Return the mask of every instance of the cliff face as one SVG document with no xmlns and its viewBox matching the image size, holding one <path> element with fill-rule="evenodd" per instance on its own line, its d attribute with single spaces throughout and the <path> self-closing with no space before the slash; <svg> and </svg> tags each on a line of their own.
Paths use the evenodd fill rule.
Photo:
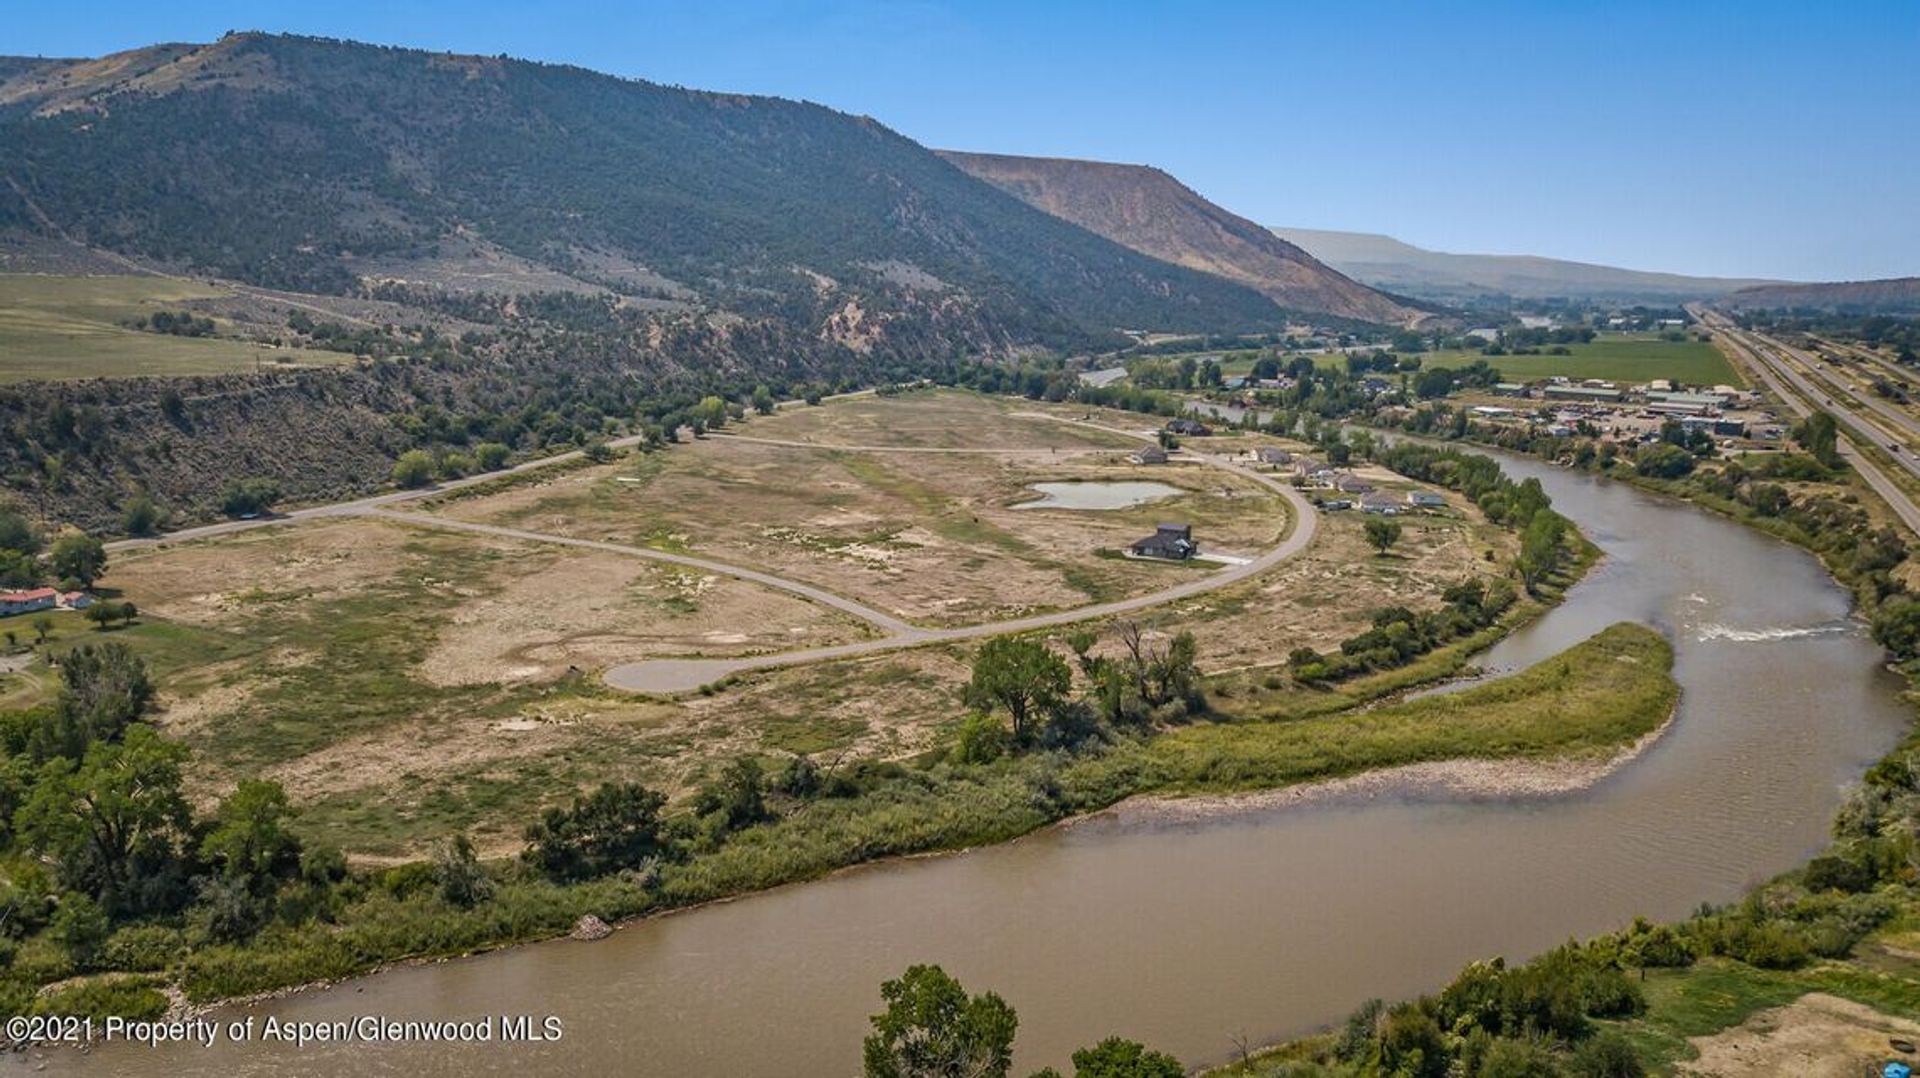
<svg viewBox="0 0 1920 1078">
<path fill-rule="evenodd" d="M 1402 323 L 1419 317 L 1422 313 L 1349 278 L 1274 233 L 1211 202 L 1159 169 L 1143 166 L 1059 159 L 939 151 L 949 162 L 1034 206 L 1151 257 L 1228 279 L 1257 290 L 1287 310 L 1386 323 Z"/>
</svg>

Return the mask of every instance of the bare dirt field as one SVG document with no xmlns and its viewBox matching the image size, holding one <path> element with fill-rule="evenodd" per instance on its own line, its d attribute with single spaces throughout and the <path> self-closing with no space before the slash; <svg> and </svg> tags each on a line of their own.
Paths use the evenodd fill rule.
<svg viewBox="0 0 1920 1078">
<path fill-rule="evenodd" d="M 1209 571 L 1204 565 L 1168 565 L 1125 559 L 1119 553 L 1163 520 L 1191 524 L 1205 550 L 1253 556 L 1273 544 L 1290 526 L 1282 499 L 1249 480 L 1192 463 L 1146 467 L 1128 463 L 1122 450 L 1058 447 L 1020 455 L 866 451 L 773 444 L 769 420 L 756 420 L 742 437 L 714 436 L 633 462 L 577 471 L 545 483 L 446 503 L 439 511 L 463 519 L 543 532 L 690 552 L 808 582 L 929 626 L 964 625 L 1080 606 L 1160 589 L 1181 574 Z M 1036 497 L 1031 484 L 1147 480 L 1180 488 L 1177 496 L 1114 510 L 1015 509 Z M 912 397 L 810 409 L 829 416 L 843 407 L 883 408 L 904 418 L 893 432 L 913 431 L 919 441 L 949 443 L 965 431 L 935 438 L 931 422 L 969 422 L 949 416 L 928 422 L 915 417 Z M 1056 422 L 1000 418 L 1042 435 L 1100 434 Z M 835 437 L 869 438 L 870 411 Z"/>
<path fill-rule="evenodd" d="M 1800 1078 L 1850 1078 L 1879 1073 L 1879 1065 L 1890 1059 L 1915 1060 L 1890 1050 L 1890 1040 L 1920 1041 L 1920 1024 L 1884 1014 L 1861 1004 L 1822 993 L 1811 993 L 1788 1005 L 1761 1011 L 1740 1025 L 1713 1035 L 1689 1040 L 1699 1053 L 1699 1058 L 1679 1064 L 1678 1073 L 1723 1078 L 1753 1078 L 1791 1075 Z"/>
</svg>

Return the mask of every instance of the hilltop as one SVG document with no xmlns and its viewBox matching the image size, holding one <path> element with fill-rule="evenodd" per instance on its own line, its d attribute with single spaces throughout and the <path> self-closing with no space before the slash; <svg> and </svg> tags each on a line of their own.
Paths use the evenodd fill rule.
<svg viewBox="0 0 1920 1078">
<path fill-rule="evenodd" d="M 391 284 L 502 292 L 611 291 L 653 303 L 715 306 L 742 315 L 821 320 L 824 296 L 836 312 L 852 301 L 868 331 L 913 308 L 969 309 L 1017 341 L 1087 340 L 1118 328 L 1249 329 L 1278 325 L 1282 313 L 1255 290 L 1148 258 L 1025 206 L 873 120 L 790 100 L 683 89 L 546 64 L 250 33 L 204 45 L 164 44 L 98 59 L 0 62 L 0 233 L 61 237 L 148 263 L 264 286 L 343 295 Z"/>
<path fill-rule="evenodd" d="M 947 160 L 1040 209 L 1152 257 L 1221 277 L 1256 289 L 1284 308 L 1370 322 L 1401 323 L 1419 319 L 1422 311 L 1348 278 L 1270 231 L 1211 202 L 1160 169 L 1145 166 L 1065 159 L 939 151 Z"/>
<path fill-rule="evenodd" d="M 1426 250 L 1383 234 L 1277 227 L 1271 230 L 1351 277 L 1376 287 L 1440 302 L 1469 302 L 1503 296 L 1519 299 L 1558 297 L 1635 302 L 1658 302 L 1717 297 L 1745 287 L 1775 283 L 1763 280 L 1699 277 L 1637 270 L 1528 255 L 1461 254 Z"/>
<path fill-rule="evenodd" d="M 1816 309 L 1845 314 L 1920 315 L 1920 276 L 1888 279 L 1810 284 L 1774 285 L 1742 289 L 1723 299 L 1731 307 L 1753 309 Z"/>
</svg>

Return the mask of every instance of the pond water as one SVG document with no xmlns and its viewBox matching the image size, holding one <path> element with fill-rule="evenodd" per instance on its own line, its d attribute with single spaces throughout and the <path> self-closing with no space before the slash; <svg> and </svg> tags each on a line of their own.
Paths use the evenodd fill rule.
<svg viewBox="0 0 1920 1078">
<path fill-rule="evenodd" d="M 1182 489 L 1163 483 L 1148 481 L 1074 481 L 1030 484 L 1029 488 L 1043 496 L 1035 500 L 1014 504 L 1011 509 L 1117 510 L 1186 493 Z"/>
</svg>

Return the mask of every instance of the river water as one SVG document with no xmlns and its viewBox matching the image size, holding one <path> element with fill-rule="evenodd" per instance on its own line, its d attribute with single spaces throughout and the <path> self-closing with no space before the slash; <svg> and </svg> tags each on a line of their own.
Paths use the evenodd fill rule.
<svg viewBox="0 0 1920 1078">
<path fill-rule="evenodd" d="M 1570 938 L 1609 930 L 1637 915 L 1678 918 L 1703 901 L 1725 901 L 1816 851 L 1845 786 L 1898 739 L 1909 717 L 1875 647 L 1848 616 L 1848 599 L 1806 554 L 1704 512 L 1575 473 L 1509 457 L 1510 472 L 1540 477 L 1558 507 L 1603 548 L 1606 559 L 1553 610 L 1488 653 L 1491 668 L 1523 667 L 1622 619 L 1653 626 L 1673 639 L 1683 698 L 1672 729 L 1644 755 L 1585 793 L 1529 800 L 1383 795 L 1180 820 L 1129 808 L 987 850 L 876 866 L 632 926 L 597 944 L 560 941 L 389 973 L 216 1016 L 322 1020 L 372 1013 L 406 1018 L 557 1013 L 566 1031 L 557 1043 L 475 1046 L 116 1048 L 52 1059 L 54 1069 L 132 1076 L 601 1074 L 684 1076 L 853 1075 L 879 983 L 914 962 L 938 962 L 972 989 L 998 990 L 1020 1013 L 1017 1073 L 1064 1060 L 1072 1048 L 1120 1033 L 1201 1063 L 1227 1058 L 1237 1035 L 1259 1042 L 1331 1024 L 1366 997 L 1403 997 L 1437 987 L 1467 961 L 1500 953 L 1518 959 Z"/>
</svg>

